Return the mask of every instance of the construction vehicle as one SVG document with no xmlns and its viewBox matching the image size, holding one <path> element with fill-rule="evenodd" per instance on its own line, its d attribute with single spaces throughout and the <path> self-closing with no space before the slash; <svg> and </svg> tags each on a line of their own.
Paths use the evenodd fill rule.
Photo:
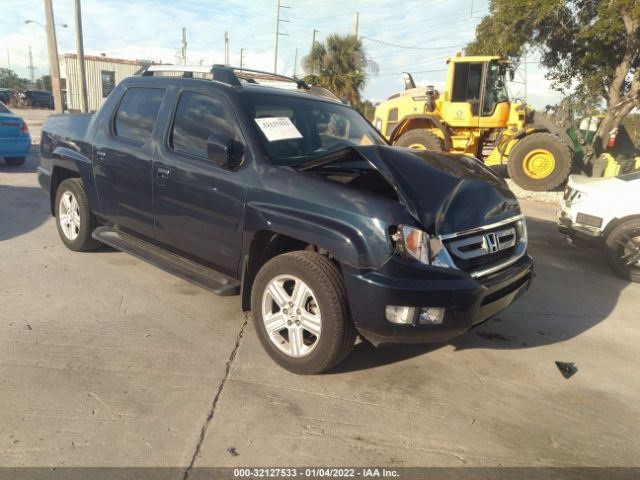
<svg viewBox="0 0 640 480">
<path fill-rule="evenodd" d="M 593 136 L 588 143 L 579 128 L 571 127 L 568 115 L 557 111 L 553 116 L 537 111 L 521 100 L 510 101 L 507 91 L 507 75 L 513 80 L 515 68 L 511 62 L 499 56 L 464 56 L 458 54 L 448 60 L 448 70 L 444 93 L 439 93 L 431 86 L 418 88 L 410 74 L 404 73 L 405 90 L 390 97 L 375 109 L 374 125 L 391 143 L 397 146 L 465 154 L 477 157 L 489 166 L 506 165 L 510 178 L 521 188 L 536 191 L 549 191 L 564 183 L 571 171 L 594 175 L 613 175 L 631 168 L 623 155 L 624 165 L 618 163 L 619 156 L 608 154 L 598 147 Z M 639 158 L 632 167 L 637 168 L 640 164 Z"/>
</svg>

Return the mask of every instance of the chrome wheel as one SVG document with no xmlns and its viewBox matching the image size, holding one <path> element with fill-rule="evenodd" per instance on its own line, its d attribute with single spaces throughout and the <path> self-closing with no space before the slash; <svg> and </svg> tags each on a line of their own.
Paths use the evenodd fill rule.
<svg viewBox="0 0 640 480">
<path fill-rule="evenodd" d="M 640 268 L 640 235 L 632 236 L 640 232 L 633 232 L 630 234 L 624 235 L 618 240 L 617 245 L 618 257 L 620 265 L 624 268 L 630 269 L 633 268 Z"/>
<path fill-rule="evenodd" d="M 319 341 L 321 333 L 321 313 L 314 293 L 309 286 L 297 277 L 290 275 L 279 275 L 269 281 L 262 296 L 262 319 L 270 341 L 282 352 L 291 357 L 298 358 L 306 356 L 314 350 Z"/>
<path fill-rule="evenodd" d="M 80 213 L 79 206 L 74 194 L 68 190 L 61 195 L 58 210 L 58 219 L 62 232 L 68 240 L 73 241 L 78 237 L 80 230 Z"/>
</svg>

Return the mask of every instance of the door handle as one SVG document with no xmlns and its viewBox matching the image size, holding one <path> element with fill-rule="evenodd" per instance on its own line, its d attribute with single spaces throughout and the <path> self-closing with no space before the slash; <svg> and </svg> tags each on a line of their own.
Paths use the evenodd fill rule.
<svg viewBox="0 0 640 480">
<path fill-rule="evenodd" d="M 106 152 L 101 150 L 97 150 L 96 152 L 95 163 L 100 165 L 104 164 L 105 159 L 106 155 Z"/>
<path fill-rule="evenodd" d="M 157 170 L 157 178 L 160 180 L 168 180 L 170 172 L 171 171 L 167 168 L 163 167 L 158 167 Z"/>
</svg>

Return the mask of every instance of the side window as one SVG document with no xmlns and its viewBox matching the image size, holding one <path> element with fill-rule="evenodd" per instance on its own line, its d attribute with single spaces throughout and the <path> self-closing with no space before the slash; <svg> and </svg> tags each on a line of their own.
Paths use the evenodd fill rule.
<svg viewBox="0 0 640 480">
<path fill-rule="evenodd" d="M 150 139 L 156 119 L 159 110 L 164 96 L 164 90 L 156 88 L 136 88 L 129 88 L 125 93 L 116 113 L 114 123 L 114 130 L 116 136 L 144 143 Z"/>
<path fill-rule="evenodd" d="M 468 102 L 480 99 L 480 90 L 482 75 L 482 63 L 456 63 L 454 67 L 454 82 L 452 96 L 452 102 Z"/>
<path fill-rule="evenodd" d="M 237 136 L 232 116 L 223 102 L 211 96 L 192 92 L 183 92 L 179 99 L 170 139 L 170 148 L 178 152 L 190 154 L 207 159 L 207 138 L 213 134 L 225 134 L 237 140 Z"/>
<path fill-rule="evenodd" d="M 102 93 L 102 97 L 105 98 L 111 93 L 115 86 L 115 71 L 108 71 L 102 70 L 101 73 Z"/>
</svg>

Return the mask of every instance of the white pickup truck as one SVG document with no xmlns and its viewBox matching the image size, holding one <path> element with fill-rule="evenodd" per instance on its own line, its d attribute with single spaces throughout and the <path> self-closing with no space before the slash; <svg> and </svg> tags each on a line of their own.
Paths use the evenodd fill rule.
<svg viewBox="0 0 640 480">
<path fill-rule="evenodd" d="M 620 177 L 593 178 L 577 175 L 570 176 L 558 216 L 558 229 L 576 245 L 604 249 L 612 268 L 623 277 L 631 281 L 640 282 L 640 170 Z"/>
</svg>

